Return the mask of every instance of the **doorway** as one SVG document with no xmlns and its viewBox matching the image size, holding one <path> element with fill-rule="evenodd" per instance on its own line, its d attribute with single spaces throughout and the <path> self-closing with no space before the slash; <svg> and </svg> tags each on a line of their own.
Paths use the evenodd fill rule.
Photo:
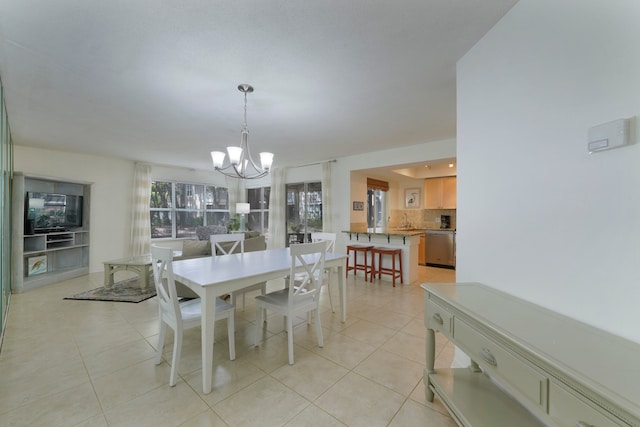
<svg viewBox="0 0 640 427">
<path fill-rule="evenodd" d="M 293 243 L 304 243 L 312 241 L 310 237 L 311 232 L 322 231 L 322 189 L 321 182 L 308 182 L 308 183 L 286 184 L 286 223 L 287 231 L 285 243 L 287 247 Z"/>
</svg>

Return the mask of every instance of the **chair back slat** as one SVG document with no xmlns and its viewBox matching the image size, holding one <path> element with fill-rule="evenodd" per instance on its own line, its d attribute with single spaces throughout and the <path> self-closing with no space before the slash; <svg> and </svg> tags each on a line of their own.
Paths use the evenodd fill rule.
<svg viewBox="0 0 640 427">
<path fill-rule="evenodd" d="M 312 232 L 311 235 L 311 241 L 314 242 L 323 241 L 327 242 L 327 246 L 326 251 L 328 253 L 335 253 L 336 240 L 337 236 L 336 233 L 318 232 Z"/>
<path fill-rule="evenodd" d="M 157 296 L 159 303 L 160 315 L 169 317 L 175 319 L 178 324 L 181 324 L 182 320 L 172 266 L 173 256 L 173 252 L 171 248 L 166 248 L 152 245 L 151 250 L 153 275 Z"/>
<path fill-rule="evenodd" d="M 316 298 L 321 286 L 320 276 L 324 268 L 326 249 L 327 243 L 325 241 L 311 243 L 291 245 L 290 249 L 291 257 L 291 266 L 290 277 L 296 277 L 295 285 L 289 287 L 289 304 L 293 304 L 295 299 L 299 299 Z"/>
<path fill-rule="evenodd" d="M 244 253 L 244 243 L 245 237 L 244 233 L 232 233 L 230 234 L 212 234 L 210 237 L 212 251 L 212 255 L 226 255 L 238 252 Z M 224 243 L 231 243 L 231 245 L 224 245 Z"/>
</svg>

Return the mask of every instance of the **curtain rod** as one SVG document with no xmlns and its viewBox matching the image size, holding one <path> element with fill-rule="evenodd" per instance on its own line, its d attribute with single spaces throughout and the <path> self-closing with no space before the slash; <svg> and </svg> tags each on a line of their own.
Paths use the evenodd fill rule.
<svg viewBox="0 0 640 427">
<path fill-rule="evenodd" d="M 292 166 L 284 167 L 287 168 L 296 168 L 309 166 L 322 164 L 325 163 L 333 163 L 338 161 L 336 159 L 332 159 L 332 160 L 323 161 L 319 162 L 315 162 L 311 163 L 303 164 Z"/>
</svg>

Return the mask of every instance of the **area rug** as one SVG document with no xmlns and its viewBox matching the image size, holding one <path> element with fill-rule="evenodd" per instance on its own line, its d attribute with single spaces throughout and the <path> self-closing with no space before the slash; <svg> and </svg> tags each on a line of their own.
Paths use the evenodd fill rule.
<svg viewBox="0 0 640 427">
<path fill-rule="evenodd" d="M 106 289 L 102 287 L 87 291 L 68 297 L 63 298 L 70 300 L 83 300 L 106 301 L 126 302 L 137 303 L 146 300 L 155 296 L 156 292 L 154 287 L 150 286 L 147 290 L 143 292 L 140 287 L 139 279 L 137 277 L 114 283 L 111 289 Z"/>
</svg>

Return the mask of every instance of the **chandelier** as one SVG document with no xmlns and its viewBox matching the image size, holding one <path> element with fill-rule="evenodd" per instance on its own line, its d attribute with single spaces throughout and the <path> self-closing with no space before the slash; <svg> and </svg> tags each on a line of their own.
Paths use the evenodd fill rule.
<svg viewBox="0 0 640 427">
<path fill-rule="evenodd" d="M 220 151 L 212 151 L 211 153 L 214 169 L 228 177 L 246 179 L 254 179 L 266 176 L 270 171 L 273 160 L 273 153 L 265 152 L 259 153 L 261 166 L 259 167 L 254 161 L 251 156 L 248 145 L 247 112 L 247 93 L 251 93 L 255 90 L 251 85 L 245 84 L 240 84 L 237 89 L 244 93 L 244 126 L 241 132 L 241 141 L 240 146 L 233 146 L 227 147 L 227 152 L 229 156 L 229 163 L 224 167 L 225 157 L 225 153 Z"/>
</svg>

